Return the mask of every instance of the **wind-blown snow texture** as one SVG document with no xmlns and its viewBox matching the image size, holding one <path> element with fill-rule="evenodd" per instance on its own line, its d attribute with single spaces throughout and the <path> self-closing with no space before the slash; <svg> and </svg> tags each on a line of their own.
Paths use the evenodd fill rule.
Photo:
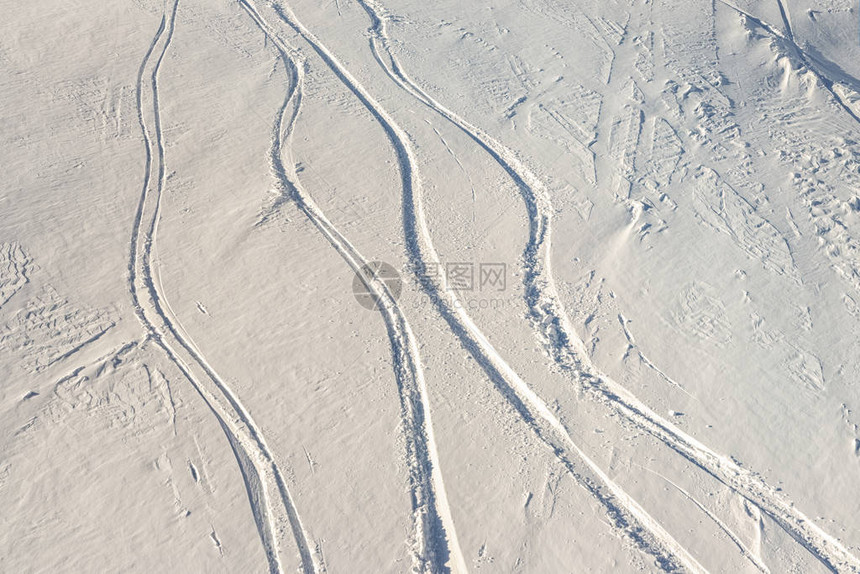
<svg viewBox="0 0 860 574">
<path fill-rule="evenodd" d="M 860 8 L 852 1 L 762 0 L 521 0 L 478 4 L 400 0 L 239 0 L 138 0 L 82 3 L 35 2 L 9 10 L 0 36 L 3 181 L 0 209 L 0 572 L 182 571 L 355 572 L 860 572 L 860 138 Z M 380 260 L 400 270 L 403 290 L 365 270 Z M 352 294 L 355 283 L 377 304 L 369 310 Z"/>
</svg>

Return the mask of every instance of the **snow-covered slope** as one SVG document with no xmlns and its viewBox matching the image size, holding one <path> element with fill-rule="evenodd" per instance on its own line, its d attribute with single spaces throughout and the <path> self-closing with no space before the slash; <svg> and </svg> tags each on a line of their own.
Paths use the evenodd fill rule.
<svg viewBox="0 0 860 574">
<path fill-rule="evenodd" d="M 181 571 L 196 572 L 860 572 L 860 336 L 860 44 L 857 6 L 848 1 L 498 0 L 474 6 L 448 0 L 300 0 L 57 2 L 43 0 L 9 9 L 0 36 L 3 182 L 0 193 L 0 564 L 1 572 Z"/>
</svg>

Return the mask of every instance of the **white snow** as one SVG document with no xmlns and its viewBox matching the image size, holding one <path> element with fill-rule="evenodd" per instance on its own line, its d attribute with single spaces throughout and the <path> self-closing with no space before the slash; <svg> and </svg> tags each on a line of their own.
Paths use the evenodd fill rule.
<svg viewBox="0 0 860 574">
<path fill-rule="evenodd" d="M 527 0 L 474 3 L 397 0 L 147 0 L 61 3 L 49 0 L 9 7 L 0 35 L 0 158 L 0 552 L 0 572 L 680 572 L 860 572 L 860 124 L 860 44 L 857 3 L 846 1 Z M 381 260 L 401 272 L 402 287 L 372 272 Z"/>
</svg>

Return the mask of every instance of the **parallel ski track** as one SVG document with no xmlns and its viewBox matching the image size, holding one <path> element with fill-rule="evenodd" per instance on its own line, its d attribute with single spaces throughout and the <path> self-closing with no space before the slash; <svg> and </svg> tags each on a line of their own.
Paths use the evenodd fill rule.
<svg viewBox="0 0 860 574">
<path fill-rule="evenodd" d="M 481 363 L 493 382 L 524 420 L 557 456 L 576 479 L 602 502 L 615 526 L 646 552 L 652 555 L 665 571 L 679 571 L 685 568 L 697 572 L 706 571 L 671 536 L 574 444 L 567 432 L 545 404 L 503 360 L 467 314 L 440 296 L 446 286 L 424 281 L 422 286 L 456 335 Z M 415 157 L 408 136 L 340 62 L 296 17 L 288 7 L 269 1 L 269 5 L 279 18 L 303 38 L 383 127 L 396 153 L 401 173 L 404 198 L 403 215 L 409 259 L 420 277 L 426 277 L 423 251 L 435 254 L 424 219 Z M 576 460 L 585 461 L 587 477 L 577 466 Z"/>
<path fill-rule="evenodd" d="M 132 228 L 128 274 L 128 284 L 135 313 L 147 332 L 147 338 L 160 347 L 200 394 L 220 424 L 234 452 L 242 473 L 254 517 L 267 558 L 270 572 L 281 574 L 284 570 L 279 553 L 288 528 L 292 528 L 303 572 L 309 574 L 315 573 L 305 533 L 281 472 L 258 427 L 236 395 L 207 362 L 187 335 L 180 334 L 181 328 L 169 308 L 160 288 L 160 277 L 152 262 L 155 249 L 165 178 L 164 144 L 158 94 L 158 74 L 174 34 L 178 0 L 173 0 L 170 11 L 165 13 L 139 68 L 136 95 L 138 119 L 146 149 L 144 181 Z M 151 108 L 145 110 L 144 100 L 148 68 L 149 94 Z M 152 120 L 155 136 L 153 140 L 147 119 Z M 158 55 L 153 64 L 152 59 L 160 45 Z M 195 373 L 196 368 L 202 370 L 205 376 Z M 157 172 L 153 171 L 153 163 L 157 163 Z M 148 226 L 143 225 L 148 216 Z"/>
<path fill-rule="evenodd" d="M 303 187 L 297 174 L 289 143 L 301 108 L 304 70 L 300 55 L 283 41 L 248 0 L 240 0 L 241 4 L 261 30 L 274 44 L 286 69 L 290 88 L 278 115 L 274 131 L 270 159 L 284 198 L 293 201 L 353 270 L 361 277 L 368 289 L 376 298 L 378 308 L 384 320 L 392 350 L 394 369 L 399 393 L 406 446 L 413 514 L 413 569 L 417 572 L 439 573 L 452 570 L 459 573 L 467 572 L 465 560 L 460 549 L 444 486 L 430 415 L 430 403 L 417 343 L 412 330 L 386 284 L 361 270 L 368 263 L 351 242 L 339 232 Z"/>
<path fill-rule="evenodd" d="M 371 45 L 377 60 L 396 83 L 423 103 L 447 119 L 469 136 L 499 163 L 519 187 L 525 200 L 530 220 L 530 239 L 524 252 L 526 297 L 533 325 L 557 364 L 594 399 L 609 404 L 630 421 L 709 474 L 768 515 L 824 565 L 834 572 L 860 572 L 860 561 L 837 540 L 815 524 L 758 474 L 740 466 L 730 458 L 715 452 L 654 412 L 625 388 L 600 371 L 592 362 L 582 341 L 576 333 L 557 293 L 551 269 L 551 219 L 553 211 L 546 187 L 510 150 L 436 101 L 406 75 L 390 48 L 385 29 L 385 15 L 373 0 L 359 0 L 373 21 Z M 390 63 L 386 64 L 376 47 L 381 44 Z M 762 25 L 772 33 L 784 37 L 768 25 Z"/>
<path fill-rule="evenodd" d="M 744 557 L 763 574 L 770 574 L 770 571 L 766 564 L 762 561 L 761 557 L 746 545 L 738 534 L 735 533 L 728 525 L 706 506 L 700 502 L 690 493 L 677 484 L 658 472 L 640 465 L 641 468 L 659 477 L 672 486 L 710 518 L 738 548 L 742 556 Z"/>
</svg>

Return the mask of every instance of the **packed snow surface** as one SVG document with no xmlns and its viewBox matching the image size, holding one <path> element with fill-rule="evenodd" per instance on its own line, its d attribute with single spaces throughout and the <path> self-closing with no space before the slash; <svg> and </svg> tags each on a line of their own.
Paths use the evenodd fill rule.
<svg viewBox="0 0 860 574">
<path fill-rule="evenodd" d="M 277 573 L 860 572 L 860 14 L 855 0 L 493 0 L 482 2 L 392 0 L 41 0 L 10 5 L 0 26 L 0 151 L 4 170 L 0 190 L 0 572 L 262 572 Z"/>
</svg>

